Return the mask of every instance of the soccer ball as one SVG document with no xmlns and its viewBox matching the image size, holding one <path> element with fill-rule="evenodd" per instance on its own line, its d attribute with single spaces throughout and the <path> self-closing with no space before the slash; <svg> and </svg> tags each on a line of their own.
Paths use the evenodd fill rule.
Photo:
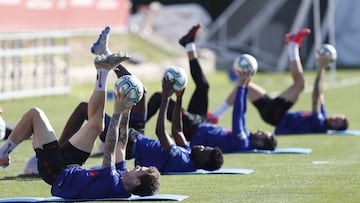
<svg viewBox="0 0 360 203">
<path fill-rule="evenodd" d="M 187 83 L 188 80 L 186 71 L 182 68 L 177 66 L 169 66 L 165 71 L 163 75 L 163 80 L 167 78 L 170 82 L 174 82 L 175 81 L 173 88 L 174 90 L 178 91 L 183 89 L 186 87 Z"/>
<path fill-rule="evenodd" d="M 36 156 L 34 156 L 30 158 L 26 164 L 24 168 L 24 174 L 39 174 L 38 169 L 37 163 L 37 159 Z"/>
<path fill-rule="evenodd" d="M 242 54 L 239 56 L 234 60 L 233 67 L 235 73 L 246 71 L 251 71 L 251 75 L 255 75 L 256 71 L 257 73 L 258 65 L 256 59 L 252 56 L 248 54 Z"/>
<path fill-rule="evenodd" d="M 130 95 L 128 101 L 128 105 L 133 105 L 139 102 L 143 96 L 144 92 L 144 88 L 143 85 L 139 79 L 132 75 L 126 75 L 119 77 L 115 83 L 114 91 L 119 91 L 124 94 L 126 95 L 129 93 Z"/>
<path fill-rule="evenodd" d="M 321 56 L 326 58 L 330 60 L 331 62 L 336 61 L 337 57 L 337 52 L 334 46 L 333 46 L 329 44 L 325 44 L 321 45 L 319 49 L 318 48 L 316 52 L 317 56 Z"/>
</svg>

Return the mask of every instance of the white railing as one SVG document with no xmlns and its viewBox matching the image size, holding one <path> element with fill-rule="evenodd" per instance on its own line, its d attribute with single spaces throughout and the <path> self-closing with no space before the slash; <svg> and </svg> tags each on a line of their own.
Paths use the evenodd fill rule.
<svg viewBox="0 0 360 203">
<path fill-rule="evenodd" d="M 70 47 L 68 43 L 70 36 L 70 32 L 53 32 L 12 33 L 0 34 L 1 45 L 0 58 L 1 62 L 0 67 L 0 100 L 5 100 L 28 97 L 70 93 L 69 76 L 69 59 Z"/>
</svg>

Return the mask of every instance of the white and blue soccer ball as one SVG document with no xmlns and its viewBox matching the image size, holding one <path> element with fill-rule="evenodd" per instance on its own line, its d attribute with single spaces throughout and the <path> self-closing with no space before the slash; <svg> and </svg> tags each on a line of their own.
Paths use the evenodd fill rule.
<svg viewBox="0 0 360 203">
<path fill-rule="evenodd" d="M 173 89 L 177 91 L 184 89 L 186 87 L 188 79 L 186 71 L 182 68 L 177 66 L 169 66 L 165 71 L 163 75 L 163 81 L 166 77 L 170 82 L 174 82 Z"/>
<path fill-rule="evenodd" d="M 128 105 L 133 105 L 139 102 L 143 96 L 144 92 L 144 88 L 142 83 L 139 79 L 132 75 L 124 75 L 120 77 L 119 77 L 115 83 L 115 85 L 114 90 L 122 93 L 125 95 L 130 94 L 128 101 Z"/>
<path fill-rule="evenodd" d="M 241 54 L 234 60 L 233 67 L 235 73 L 242 72 L 251 71 L 251 75 L 255 75 L 258 69 L 258 64 L 256 58 L 248 54 Z"/>
<path fill-rule="evenodd" d="M 29 175 L 33 174 L 34 175 L 39 174 L 38 169 L 37 163 L 37 159 L 36 156 L 32 156 L 28 161 L 25 166 L 24 169 L 24 174 L 28 174 Z"/>
<path fill-rule="evenodd" d="M 321 48 L 318 48 L 316 52 L 317 56 L 321 56 L 326 58 L 330 60 L 331 62 L 336 61 L 337 57 L 337 52 L 334 46 L 333 46 L 329 44 L 323 44 L 319 47 Z"/>
</svg>

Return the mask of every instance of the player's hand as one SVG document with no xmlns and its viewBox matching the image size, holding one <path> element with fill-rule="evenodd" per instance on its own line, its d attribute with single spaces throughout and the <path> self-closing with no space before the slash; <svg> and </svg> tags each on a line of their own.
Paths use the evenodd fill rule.
<svg viewBox="0 0 360 203">
<path fill-rule="evenodd" d="M 330 59 L 327 57 L 322 56 L 318 56 L 317 59 L 317 64 L 318 68 L 323 69 L 329 68 L 330 67 L 331 59 Z"/>
<path fill-rule="evenodd" d="M 130 96 L 130 93 L 126 94 L 128 95 L 122 95 L 124 94 L 120 91 L 114 91 L 115 100 L 114 101 L 114 112 L 117 113 L 121 113 L 127 109 L 132 109 L 130 108 L 134 105 L 132 104 L 128 105 L 128 100 Z"/>
<path fill-rule="evenodd" d="M 173 86 L 175 82 L 176 81 L 171 81 L 167 79 L 164 79 L 162 85 L 162 89 L 163 87 L 162 92 L 163 96 L 168 97 L 170 97 L 174 92 Z"/>
<path fill-rule="evenodd" d="M 175 91 L 176 98 L 177 96 L 178 98 L 183 96 L 184 92 L 185 92 L 185 88 L 184 88 L 181 90 Z"/>
<path fill-rule="evenodd" d="M 238 79 L 238 85 L 241 86 L 247 86 L 251 79 L 251 77 L 252 73 L 250 69 L 246 71 L 239 71 L 238 74 L 239 78 Z"/>
</svg>

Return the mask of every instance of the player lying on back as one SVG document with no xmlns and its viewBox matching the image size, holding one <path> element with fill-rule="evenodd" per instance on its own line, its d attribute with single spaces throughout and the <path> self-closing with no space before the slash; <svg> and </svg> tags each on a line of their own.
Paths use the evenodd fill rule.
<svg viewBox="0 0 360 203">
<path fill-rule="evenodd" d="M 337 54 L 335 49 L 332 45 L 326 44 L 322 45 L 316 52 L 317 70 L 312 93 L 312 107 L 311 111 L 290 111 L 290 109 L 297 101 L 300 95 L 303 91 L 305 87 L 305 82 L 303 74 L 303 70 L 299 54 L 299 48 L 304 37 L 311 33 L 309 29 L 304 29 L 295 34 L 289 34 L 284 37 L 287 44 L 290 60 L 290 70 L 293 80 L 293 84 L 282 92 L 279 96 L 272 98 L 268 95 L 265 89 L 252 82 L 249 85 L 249 93 L 248 98 L 258 110 L 263 120 L 267 123 L 275 127 L 274 133 L 277 135 L 288 134 L 300 134 L 325 133 L 329 130 L 344 130 L 348 128 L 348 121 L 345 115 L 339 114 L 328 116 L 325 108 L 324 97 L 324 74 L 326 69 L 330 67 L 330 64 L 335 62 Z M 225 102 L 213 111 L 212 116 L 218 118 L 232 105 L 234 96 L 230 95 Z"/>
</svg>

